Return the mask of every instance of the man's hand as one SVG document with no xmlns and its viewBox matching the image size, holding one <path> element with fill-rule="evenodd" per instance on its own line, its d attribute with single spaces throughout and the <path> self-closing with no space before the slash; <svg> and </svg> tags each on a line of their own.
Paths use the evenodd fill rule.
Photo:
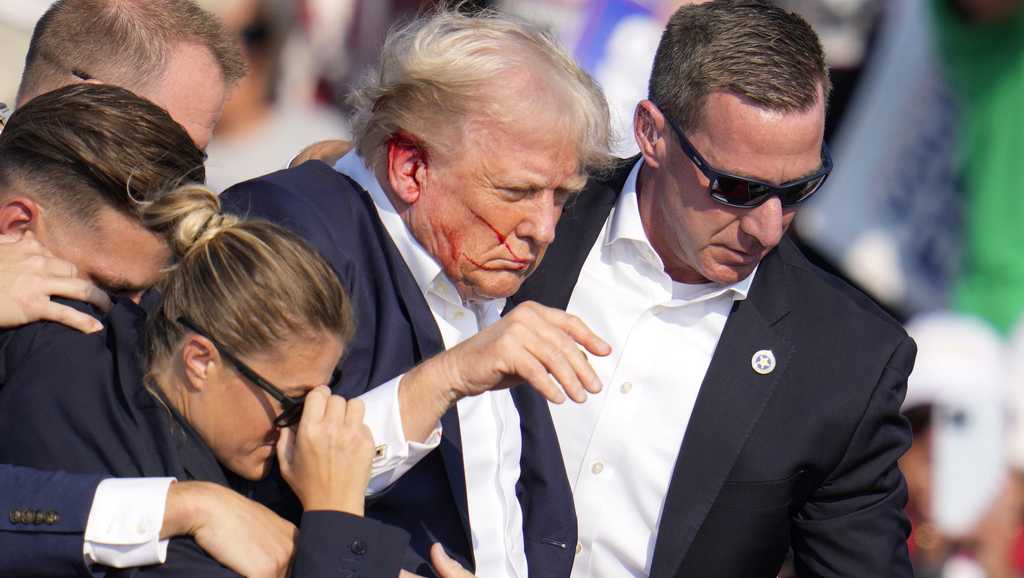
<svg viewBox="0 0 1024 578">
<path fill-rule="evenodd" d="M 161 539 L 189 534 L 211 556 L 226 567 L 249 578 L 284 578 L 287 574 L 298 534 L 296 527 L 278 516 L 267 508 L 227 488 L 212 483 L 191 481 L 172 483 L 169 490 Z"/>
<path fill-rule="evenodd" d="M 340 140 L 324 140 L 308 146 L 299 153 L 289 164 L 289 168 L 295 167 L 310 160 L 320 160 L 332 166 L 343 156 L 352 149 L 352 144 L 346 141 Z"/>
<path fill-rule="evenodd" d="M 605 356 L 611 352 L 610 346 L 597 336 L 578 317 L 532 302 L 524 302 L 503 318 L 467 340 L 419 365 L 404 376 L 399 388 L 399 399 L 405 432 L 408 439 L 423 440 L 428 436 L 437 420 L 459 399 L 527 382 L 546 398 L 555 403 L 564 403 L 566 396 L 578 403 L 585 402 L 588 392 L 597 394 L 603 386 L 580 346 L 594 355 Z"/>
<path fill-rule="evenodd" d="M 86 333 L 96 332 L 102 329 L 101 323 L 91 316 L 67 306 L 50 301 L 52 296 L 59 296 L 92 303 L 104 311 L 109 310 L 111 304 L 107 295 L 90 282 L 77 278 L 78 272 L 74 265 L 55 257 L 28 232 L 18 240 L 0 235 L 0 327 L 12 327 L 40 320 L 56 321 Z"/>
<path fill-rule="evenodd" d="M 284 428 L 277 444 L 277 453 L 282 475 L 298 496 L 305 510 L 331 510 L 363 515 L 365 494 L 369 480 L 374 450 L 373 438 L 368 427 L 363 423 L 364 409 L 362 400 L 346 400 L 340 396 L 332 395 L 326 386 L 319 386 L 307 394 L 302 416 L 296 430 Z"/>
<path fill-rule="evenodd" d="M 442 578 L 475 578 L 473 574 L 464 569 L 459 563 L 448 556 L 445 552 L 443 546 L 439 543 L 434 543 L 431 549 L 431 561 L 437 574 Z"/>
</svg>

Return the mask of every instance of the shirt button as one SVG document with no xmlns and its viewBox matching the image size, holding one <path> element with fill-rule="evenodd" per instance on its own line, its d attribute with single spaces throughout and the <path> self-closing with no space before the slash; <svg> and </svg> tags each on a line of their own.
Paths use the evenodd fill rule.
<svg viewBox="0 0 1024 578">
<path fill-rule="evenodd" d="M 460 320 L 465 316 L 464 312 L 460 310 L 456 310 L 453 314 L 453 318 L 456 320 Z"/>
<path fill-rule="evenodd" d="M 620 390 L 622 394 L 629 394 L 633 387 L 633 384 L 630 382 L 625 382 L 621 385 Z"/>
<path fill-rule="evenodd" d="M 592 465 L 591 472 L 596 475 L 599 474 L 603 471 L 604 467 L 603 463 L 601 462 L 596 462 Z"/>
<path fill-rule="evenodd" d="M 577 555 L 581 553 L 583 548 L 582 544 L 581 542 L 577 542 L 576 546 L 575 551 Z"/>
<path fill-rule="evenodd" d="M 356 540 L 351 543 L 350 549 L 354 554 L 359 555 L 364 555 L 367 551 L 367 547 L 366 543 L 360 540 Z"/>
</svg>

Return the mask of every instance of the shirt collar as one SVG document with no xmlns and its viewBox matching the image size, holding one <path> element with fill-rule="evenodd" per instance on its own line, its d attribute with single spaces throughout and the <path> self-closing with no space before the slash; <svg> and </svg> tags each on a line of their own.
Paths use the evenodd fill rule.
<svg viewBox="0 0 1024 578">
<path fill-rule="evenodd" d="M 608 247 L 623 241 L 628 241 L 637 255 L 645 254 L 653 256 L 652 263 L 664 276 L 664 263 L 649 241 L 640 216 L 637 187 L 639 172 L 643 165 L 642 156 L 634 165 L 624 184 L 607 224 L 604 245 Z M 735 283 L 724 285 L 715 283 L 695 284 L 688 284 L 673 282 L 673 293 L 678 298 L 688 301 L 702 301 L 714 298 L 726 293 L 732 293 L 736 300 L 746 299 L 759 265 L 747 277 Z"/>
<path fill-rule="evenodd" d="M 611 215 L 606 237 L 605 244 L 609 245 L 622 239 L 626 239 L 650 246 L 640 217 L 639 210 L 637 188 L 638 176 L 643 163 L 642 157 L 634 165 L 624 185 Z"/>
<path fill-rule="evenodd" d="M 376 175 L 354 149 L 345 155 L 335 163 L 334 169 L 348 176 L 369 193 L 379 217 L 413 276 L 418 286 L 425 295 L 430 288 L 445 283 L 452 285 L 444 274 L 440 265 L 414 237 L 377 180 Z M 456 291 L 455 298 L 459 299 Z M 454 285 L 450 289 L 454 291 Z"/>
</svg>

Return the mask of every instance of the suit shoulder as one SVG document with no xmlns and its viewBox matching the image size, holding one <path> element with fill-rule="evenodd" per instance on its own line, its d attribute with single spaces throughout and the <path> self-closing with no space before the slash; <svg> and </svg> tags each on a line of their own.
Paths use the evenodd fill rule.
<svg viewBox="0 0 1024 578">
<path fill-rule="evenodd" d="M 345 177 L 321 161 L 311 161 L 296 167 L 282 170 L 236 184 L 225 191 L 220 197 L 226 210 L 245 216 L 251 215 L 264 218 L 293 216 L 298 217 L 314 216 L 325 211 L 344 209 L 352 205 L 353 195 L 339 194 L 350 186 Z"/>
<path fill-rule="evenodd" d="M 801 299 L 814 304 L 827 314 L 838 331 L 844 328 L 860 327 L 878 337 L 898 341 L 908 339 L 908 335 L 901 323 L 894 318 L 873 299 L 855 286 L 810 262 L 791 241 L 779 249 L 783 259 L 797 279 L 796 287 L 800 289 Z"/>
<path fill-rule="evenodd" d="M 371 203 L 345 176 L 320 161 L 309 161 L 297 167 L 287 169 L 235 185 L 223 193 L 221 197 L 227 211 L 249 218 L 261 218 L 289 229 L 307 241 L 334 266 L 343 279 L 353 259 L 352 249 L 360 245 L 360 240 L 374 234 L 375 213 Z"/>
<path fill-rule="evenodd" d="M 99 352 L 105 350 L 108 333 L 106 322 L 100 331 L 87 334 L 59 323 L 50 321 L 38 321 L 2 332 L 3 349 L 2 364 L 0 368 L 0 383 L 5 383 L 9 375 L 23 362 L 32 363 L 39 357 L 52 354 L 64 357 L 72 356 L 87 364 L 96 359 Z M 83 302 L 65 299 L 54 299 L 59 303 L 91 316 L 104 323 L 105 315 L 93 305 Z"/>
</svg>

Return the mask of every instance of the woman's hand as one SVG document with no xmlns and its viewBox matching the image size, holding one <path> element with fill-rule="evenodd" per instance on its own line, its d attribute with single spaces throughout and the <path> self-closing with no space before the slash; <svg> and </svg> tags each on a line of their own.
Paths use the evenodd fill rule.
<svg viewBox="0 0 1024 578">
<path fill-rule="evenodd" d="M 283 429 L 276 448 L 282 475 L 300 499 L 305 511 L 318 510 L 331 510 L 363 515 L 365 494 L 369 479 L 374 450 L 374 445 L 370 429 L 363 423 L 364 407 L 361 400 L 346 400 L 340 396 L 332 395 L 326 386 L 318 386 L 307 395 L 301 420 L 296 429 L 288 428 Z"/>
<path fill-rule="evenodd" d="M 78 273 L 74 265 L 55 257 L 28 232 L 18 240 L 0 235 L 0 328 L 12 327 L 42 320 L 56 321 L 86 333 L 96 332 L 102 329 L 100 322 L 91 316 L 66 306 L 51 301 L 51 297 L 58 296 L 92 303 L 104 311 L 109 310 L 111 303 L 106 294 L 88 281 L 76 277 Z"/>
<path fill-rule="evenodd" d="M 249 578 L 285 578 L 288 573 L 298 534 L 297 528 L 261 504 L 248 499 L 230 489 L 210 482 L 186 481 L 172 483 L 168 491 L 163 524 L 160 539 L 189 534 L 209 555 L 228 568 Z"/>
</svg>

